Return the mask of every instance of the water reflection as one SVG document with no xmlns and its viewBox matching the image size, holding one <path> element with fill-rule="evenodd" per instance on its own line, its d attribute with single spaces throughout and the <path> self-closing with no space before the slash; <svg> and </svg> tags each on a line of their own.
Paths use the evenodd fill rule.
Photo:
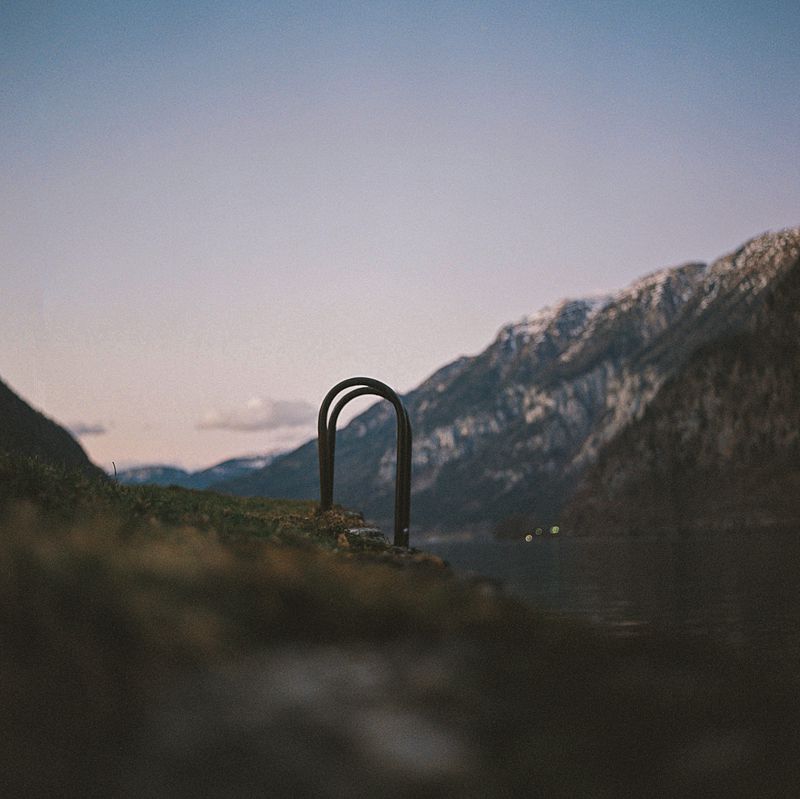
<svg viewBox="0 0 800 799">
<path fill-rule="evenodd" d="M 541 610 L 581 617 L 622 636 L 653 628 L 707 638 L 776 659 L 800 655 L 800 538 L 795 531 L 771 534 L 687 536 L 678 540 L 635 538 L 572 538 L 561 535 L 534 536 L 531 541 L 438 540 L 424 546 L 447 560 L 458 570 L 476 572 L 505 581 L 508 589 Z"/>
</svg>

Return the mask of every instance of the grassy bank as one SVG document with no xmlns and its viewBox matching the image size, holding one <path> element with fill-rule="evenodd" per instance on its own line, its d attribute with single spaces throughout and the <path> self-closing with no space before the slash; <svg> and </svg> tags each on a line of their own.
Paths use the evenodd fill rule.
<svg viewBox="0 0 800 799">
<path fill-rule="evenodd" d="M 0 731 L 4 796 L 490 796 L 780 796 L 799 788 L 797 680 L 793 672 L 767 674 L 702 644 L 660 638 L 608 639 L 578 624 L 543 618 L 483 585 L 458 580 L 434 558 L 400 552 L 350 531 L 359 521 L 341 510 L 320 516 L 313 503 L 231 499 L 206 492 L 121 486 L 24 461 L 0 460 Z"/>
</svg>

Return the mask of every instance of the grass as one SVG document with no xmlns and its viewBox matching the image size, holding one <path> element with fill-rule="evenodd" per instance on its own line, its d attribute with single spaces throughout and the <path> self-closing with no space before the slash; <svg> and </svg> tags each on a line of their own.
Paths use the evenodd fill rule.
<svg viewBox="0 0 800 799">
<path fill-rule="evenodd" d="M 315 503 L 308 501 L 257 499 L 235 499 L 207 491 L 195 491 L 177 487 L 135 486 L 121 485 L 112 480 L 94 480 L 74 470 L 46 464 L 31 458 L 17 458 L 0 454 L 0 507 L 27 502 L 52 521 L 72 523 L 107 517 L 123 531 L 133 532 L 144 527 L 191 527 L 197 531 L 213 533 L 223 539 L 254 537 L 268 539 L 308 537 L 323 545 L 335 535 L 360 523 L 340 511 L 323 517 L 315 514 Z"/>
<path fill-rule="evenodd" d="M 358 520 L 340 510 L 321 516 L 313 503 L 231 498 L 188 490 L 118 486 L 27 461 L 0 457 L 0 773 L 6 796 L 477 796 L 775 796 L 796 794 L 800 781 L 794 752 L 800 744 L 797 677 L 794 672 L 762 674 L 757 663 L 741 663 L 701 643 L 664 638 L 610 639 L 576 623 L 539 617 L 519 603 L 453 577 L 436 559 L 362 541 L 347 532 Z M 411 750 L 402 767 L 389 757 Z M 456 742 L 467 755 L 452 755 Z"/>
</svg>

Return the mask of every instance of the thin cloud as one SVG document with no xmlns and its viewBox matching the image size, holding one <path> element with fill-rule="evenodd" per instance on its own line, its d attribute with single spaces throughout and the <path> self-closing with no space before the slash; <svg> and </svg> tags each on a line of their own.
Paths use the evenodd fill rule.
<svg viewBox="0 0 800 799">
<path fill-rule="evenodd" d="M 316 416 L 316 411 L 312 405 L 304 401 L 285 401 L 253 396 L 243 407 L 221 410 L 213 410 L 203 415 L 196 427 L 202 430 L 218 429 L 250 432 L 309 426 Z"/>
<path fill-rule="evenodd" d="M 108 428 L 101 423 L 87 423 L 77 422 L 68 426 L 68 430 L 75 436 L 77 437 L 96 436 L 108 434 Z"/>
</svg>

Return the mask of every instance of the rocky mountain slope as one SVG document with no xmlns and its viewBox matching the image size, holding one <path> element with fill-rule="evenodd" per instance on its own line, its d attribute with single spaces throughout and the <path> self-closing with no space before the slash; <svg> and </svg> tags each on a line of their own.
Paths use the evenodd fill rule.
<svg viewBox="0 0 800 799">
<path fill-rule="evenodd" d="M 657 530 L 732 529 L 747 530 L 796 526 L 800 517 L 800 262 L 795 255 L 795 266 L 772 286 L 761 308 L 739 333 L 721 337 L 696 350 L 686 366 L 666 383 L 640 420 L 631 425 L 603 450 L 597 462 L 590 468 L 564 514 L 566 524 L 580 532 L 603 530 L 628 533 Z"/>
<path fill-rule="evenodd" d="M 261 469 L 271 463 L 275 456 L 269 455 L 235 458 L 227 460 L 206 469 L 191 471 L 172 466 L 160 464 L 140 466 L 119 471 L 117 477 L 119 483 L 127 485 L 149 485 L 168 486 L 173 485 L 185 488 L 203 490 L 216 483 L 245 476 L 256 470 Z"/>
<path fill-rule="evenodd" d="M 745 330 L 774 288 L 794 267 L 800 253 L 800 228 L 761 236 L 710 265 L 692 263 L 659 271 L 610 296 L 565 301 L 501 329 L 493 343 L 478 356 L 461 358 L 441 369 L 404 398 L 414 428 L 412 522 L 423 526 L 495 523 L 515 515 L 523 525 L 556 522 L 583 474 L 608 444 L 639 419 L 667 381 L 684 369 L 697 349 Z M 380 402 L 352 421 L 337 437 L 336 500 L 382 519 L 391 515 L 394 475 L 394 420 L 390 406 Z M 218 486 L 233 493 L 293 497 L 318 497 L 315 441 L 309 443 L 250 476 Z"/>
<path fill-rule="evenodd" d="M 31 407 L 4 383 L 0 380 L 0 452 L 26 457 L 33 457 L 50 464 L 74 468 L 96 476 L 103 473 L 90 460 L 78 442 L 62 427 Z"/>
</svg>

